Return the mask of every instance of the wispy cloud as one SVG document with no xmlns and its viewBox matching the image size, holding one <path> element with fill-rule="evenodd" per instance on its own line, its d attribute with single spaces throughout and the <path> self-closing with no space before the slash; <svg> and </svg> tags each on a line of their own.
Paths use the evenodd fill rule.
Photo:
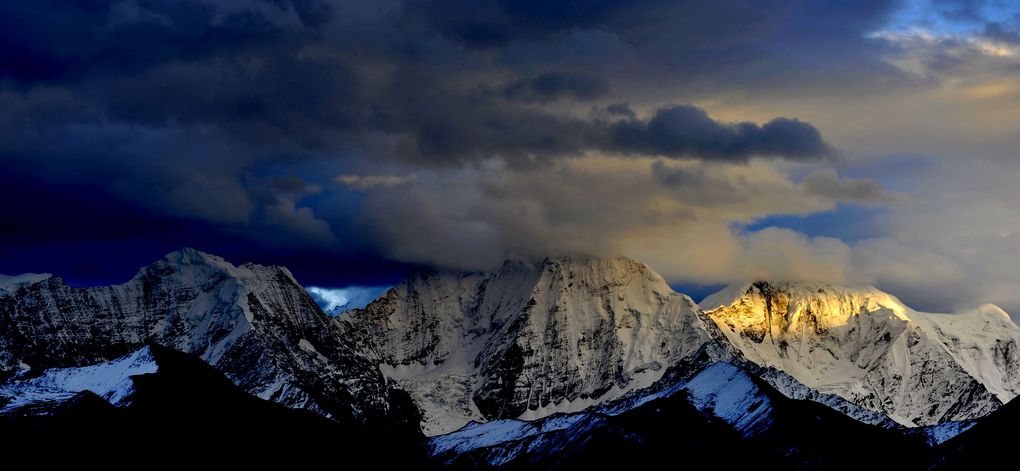
<svg viewBox="0 0 1020 471">
<path fill-rule="evenodd" d="M 310 286 L 306 290 L 327 314 L 336 315 L 347 310 L 359 308 L 363 308 L 391 288 L 387 286 L 350 286 L 338 288 L 329 288 Z"/>
</svg>

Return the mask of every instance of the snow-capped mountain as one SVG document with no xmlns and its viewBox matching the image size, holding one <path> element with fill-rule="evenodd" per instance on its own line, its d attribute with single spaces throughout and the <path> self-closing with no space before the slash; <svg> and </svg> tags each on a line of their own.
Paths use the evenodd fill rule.
<svg viewBox="0 0 1020 471">
<path fill-rule="evenodd" d="M 374 362 L 357 354 L 353 340 L 336 335 L 328 319 L 286 268 L 248 264 L 235 267 L 222 258 L 184 248 L 139 271 L 130 281 L 117 285 L 88 288 L 69 287 L 57 276 L 38 276 L 5 283 L 7 293 L 0 295 L 0 378 L 57 368 L 82 367 L 106 362 L 140 349 L 148 341 L 200 356 L 248 393 L 293 407 L 309 409 L 342 420 L 372 421 L 390 416 L 391 409 L 406 404 L 406 396 L 389 388 Z M 418 422 L 404 411 L 399 419 Z"/>
<path fill-rule="evenodd" d="M 677 459 L 688 465 L 751 467 L 765 463 L 776 469 L 855 469 L 880 455 L 887 460 L 883 466 L 892 469 L 913 469 L 899 465 L 923 463 L 924 437 L 861 423 L 814 402 L 790 399 L 747 370 L 726 361 L 706 364 L 691 376 L 621 408 L 597 406 L 581 412 L 555 415 L 532 421 L 507 419 L 483 423 L 473 423 L 454 433 L 430 439 L 430 449 L 443 463 L 467 467 L 492 466 L 576 469 L 581 464 L 608 467 L 619 465 L 643 466 Z M 846 453 L 845 446 L 867 443 L 868 453 Z"/>
<path fill-rule="evenodd" d="M 511 260 L 489 275 L 424 272 L 413 276 L 362 310 L 347 312 L 336 320 L 342 335 L 366 346 L 388 377 L 409 391 L 423 413 L 423 430 L 429 435 L 451 432 L 470 422 L 510 418 L 537 419 L 554 413 L 577 411 L 654 384 L 670 366 L 694 354 L 711 342 L 711 325 L 691 299 L 672 290 L 662 278 L 645 265 L 626 259 L 562 258 L 549 259 L 537 265 Z"/>
<path fill-rule="evenodd" d="M 20 397 L 42 399 L 29 406 L 21 406 L 14 412 L 0 412 L 0 442 L 5 454 L 7 468 L 19 468 L 12 460 L 43 460 L 49 465 L 71 468 L 92 465 L 105 469 L 136 468 L 150 462 L 185 470 L 199 463 L 207 467 L 263 468 L 268 467 L 311 469 L 322 466 L 324 450 L 342 459 L 345 466 L 357 468 L 429 469 L 428 456 L 421 442 L 420 433 L 376 428 L 330 420 L 311 411 L 291 408 L 252 396 L 234 384 L 223 373 L 196 356 L 150 343 L 125 357 L 89 367 L 51 369 L 34 378 L 22 377 L 3 387 L 4 392 L 15 392 Z"/>
<path fill-rule="evenodd" d="M 13 411 L 28 407 L 40 407 L 65 401 L 84 391 L 89 391 L 99 396 L 114 406 L 122 405 L 130 396 L 133 390 L 131 376 L 157 372 L 157 366 L 148 345 L 122 357 L 103 363 L 80 367 L 54 368 L 43 371 L 41 375 L 25 378 L 18 378 L 7 384 L 0 385 L 0 413 Z"/>
<path fill-rule="evenodd" d="M 1001 310 L 990 305 L 965 314 L 932 314 L 913 311 L 891 295 L 870 287 L 846 287 L 807 283 L 759 283 L 731 286 L 705 299 L 700 305 L 747 360 L 769 369 L 781 371 L 814 390 L 839 396 L 864 408 L 880 411 L 905 426 L 922 426 L 985 416 L 1016 395 L 1019 364 L 1016 348 L 1020 331 Z M 761 375 L 782 390 L 782 384 L 773 375 Z"/>
<path fill-rule="evenodd" d="M 218 257 L 187 249 L 169 254 L 123 284 L 89 288 L 70 287 L 55 275 L 0 277 L 0 420 L 80 399 L 129 408 L 139 379 L 157 373 L 152 352 L 177 350 L 201 359 L 247 394 L 349 423 L 380 424 L 405 433 L 412 445 L 431 435 L 433 450 L 442 460 L 462 464 L 546 465 L 559 454 L 578 460 L 612 460 L 612 453 L 671 449 L 673 433 L 653 419 L 659 412 L 682 422 L 698 449 L 717 449 L 706 440 L 741 440 L 738 449 L 793 465 L 803 460 L 834 463 L 831 450 L 814 436 L 791 441 L 804 427 L 830 427 L 840 437 L 866 436 L 909 448 L 926 441 L 931 447 L 968 429 L 1020 393 L 1020 329 L 999 309 L 989 304 L 961 314 L 918 313 L 880 290 L 806 283 L 756 283 L 729 287 L 698 304 L 674 290 L 646 265 L 623 258 L 558 257 L 535 264 L 514 259 L 489 273 L 419 271 L 365 307 L 330 318 L 285 268 L 249 264 L 235 266 Z"/>
<path fill-rule="evenodd" d="M 583 411 L 555 415 L 532 421 L 505 419 L 482 423 L 474 422 L 456 432 L 435 437 L 430 442 L 432 452 L 437 456 L 454 459 L 461 455 L 482 450 L 488 464 L 504 464 L 518 459 L 533 450 L 562 445 L 563 432 L 567 430 L 574 440 L 584 441 L 581 436 L 605 425 L 606 418 L 623 414 L 652 402 L 676 395 L 685 396 L 695 408 L 732 426 L 736 432 L 746 437 L 758 434 L 771 424 L 772 402 L 755 384 L 750 374 L 731 364 L 720 362 L 710 364 L 689 379 L 643 398 L 641 402 L 624 407 L 596 407 Z M 526 442 L 528 446 L 521 446 L 521 442 Z"/>
<path fill-rule="evenodd" d="M 1012 466 L 1008 464 L 1015 460 L 1013 455 L 1017 426 L 1020 422 L 1020 402 L 1013 401 L 1007 404 L 988 416 L 969 424 L 970 428 L 935 447 L 936 456 L 930 469 L 941 470 L 991 469 Z"/>
</svg>

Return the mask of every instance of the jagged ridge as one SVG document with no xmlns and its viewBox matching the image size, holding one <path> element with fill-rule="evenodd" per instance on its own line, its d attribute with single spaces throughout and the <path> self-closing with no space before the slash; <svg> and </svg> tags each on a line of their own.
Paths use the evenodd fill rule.
<svg viewBox="0 0 1020 471">
<path fill-rule="evenodd" d="M 646 266 L 629 259 L 553 258 L 536 265 L 518 261 L 508 262 L 491 274 L 468 274 L 423 272 L 405 281 L 365 309 L 345 313 L 336 320 L 344 336 L 356 339 L 381 363 L 387 375 L 409 390 L 424 412 L 423 427 L 427 434 L 450 432 L 473 420 L 542 417 L 553 413 L 575 411 L 653 384 L 669 366 L 691 355 L 710 340 L 705 321 L 695 303 L 686 296 L 673 292 L 662 278 Z"/>
<path fill-rule="evenodd" d="M 730 287 L 702 302 L 709 315 L 747 359 L 759 365 L 784 371 L 808 387 L 839 396 L 868 409 L 883 412 L 906 426 L 930 425 L 985 416 L 1016 395 L 1019 364 L 1016 351 L 1020 330 L 999 310 L 986 307 L 971 313 L 955 315 L 919 313 L 903 305 L 897 298 L 871 287 L 845 287 L 807 283 L 757 283 Z"/>
<path fill-rule="evenodd" d="M 151 342 L 200 356 L 245 390 L 258 397 L 317 412 L 341 420 L 384 423 L 391 421 L 417 422 L 405 396 L 390 389 L 374 363 L 358 354 L 353 340 L 335 335 L 328 319 L 286 268 L 248 264 L 236 267 L 221 258 L 190 249 L 182 249 L 141 270 L 130 281 L 117 285 L 88 288 L 69 287 L 58 276 L 42 277 L 33 283 L 23 284 L 6 296 L 0 295 L 0 370 L 10 376 L 53 368 L 90 365 L 118 358 Z"/>
</svg>

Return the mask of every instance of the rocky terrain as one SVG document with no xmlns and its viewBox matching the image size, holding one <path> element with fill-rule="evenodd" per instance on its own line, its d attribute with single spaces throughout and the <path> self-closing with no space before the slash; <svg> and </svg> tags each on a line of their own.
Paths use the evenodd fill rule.
<svg viewBox="0 0 1020 471">
<path fill-rule="evenodd" d="M 985 416 L 1016 395 L 1016 372 L 1020 369 L 1016 349 L 1020 331 L 1002 311 L 989 305 L 963 314 L 932 314 L 913 311 L 892 296 L 870 287 L 851 288 L 828 285 L 761 282 L 730 287 L 702 302 L 711 317 L 745 358 L 757 364 L 787 373 L 799 382 L 820 392 L 837 395 L 859 406 L 883 413 L 905 426 L 924 426 Z"/>
<path fill-rule="evenodd" d="M 534 467 L 570 467 L 600 463 L 652 463 L 678 448 L 698 455 L 689 462 L 711 464 L 704 453 L 736 452 L 731 465 L 754 455 L 783 468 L 844 468 L 861 460 L 842 458 L 829 444 L 866 441 L 875 453 L 909 450 L 895 457 L 898 469 L 952 468 L 983 445 L 976 437 L 1001 429 L 1020 389 L 1019 328 L 998 307 L 987 305 L 958 314 L 921 313 L 876 288 L 802 283 L 758 282 L 731 286 L 699 303 L 675 291 L 647 265 L 623 258 L 558 257 L 535 263 L 513 259 L 487 274 L 419 270 L 364 308 L 327 316 L 286 268 L 246 264 L 237 267 L 216 256 L 188 249 L 166 255 L 123 284 L 86 288 L 69 286 L 56 276 L 36 274 L 0 277 L 0 438 L 53 429 L 80 434 L 99 419 L 116 435 L 144 426 L 152 409 L 137 409 L 160 388 L 186 393 L 195 422 L 216 412 L 199 404 L 225 395 L 219 381 L 254 401 L 273 405 L 269 414 L 295 423 L 315 418 L 308 426 L 358 442 L 355 451 L 379 448 L 353 437 L 388 437 L 401 452 L 434 455 L 418 465 Z M 190 381 L 191 374 L 173 374 L 174 382 L 149 382 L 144 378 L 165 377 L 177 354 L 184 364 L 202 364 L 221 380 Z"/>
<path fill-rule="evenodd" d="M 625 259 L 558 258 L 535 265 L 518 261 L 508 262 L 491 274 L 424 272 L 411 277 L 365 308 L 338 316 L 339 336 L 353 339 L 381 364 L 385 374 L 410 392 L 423 411 L 423 429 L 429 435 L 450 432 L 473 420 L 480 421 L 508 418 L 540 418 L 556 412 L 576 411 L 654 384 L 669 366 L 688 358 L 711 342 L 713 326 L 689 297 L 672 291 L 663 279 L 645 265 Z"/>
<path fill-rule="evenodd" d="M 354 340 L 336 335 L 328 319 L 286 268 L 247 264 L 237 267 L 215 256 L 184 248 L 140 270 L 130 281 L 117 285 L 88 288 L 69 287 L 57 276 L 39 277 L 0 296 L 0 377 L 16 380 L 52 368 L 84 366 L 109 361 L 129 353 L 151 342 L 201 357 L 249 394 L 293 407 L 308 409 L 334 419 L 379 423 L 418 422 L 405 394 L 388 387 L 376 364 L 359 354 Z"/>
</svg>

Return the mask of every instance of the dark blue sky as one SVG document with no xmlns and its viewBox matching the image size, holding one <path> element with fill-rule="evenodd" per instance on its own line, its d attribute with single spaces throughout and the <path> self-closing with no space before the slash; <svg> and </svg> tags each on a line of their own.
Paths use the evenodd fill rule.
<svg viewBox="0 0 1020 471">
<path fill-rule="evenodd" d="M 68 1 L 7 0 L 0 10 L 0 273 L 53 272 L 82 285 L 122 281 L 146 264 L 179 247 L 194 247 L 234 261 L 284 264 L 309 286 L 385 285 L 419 265 L 468 270 L 485 269 L 508 255 L 535 258 L 564 253 L 631 256 L 647 262 L 676 284 L 697 291 L 750 277 L 803 278 L 879 284 L 930 307 L 954 307 L 978 298 L 1020 305 L 997 280 L 1020 280 L 1020 274 L 992 263 L 1014 247 L 1014 218 L 1007 204 L 1015 152 L 1015 105 L 1020 102 L 1020 12 L 1011 2 L 990 1 L 556 1 L 96 0 Z"/>
</svg>

